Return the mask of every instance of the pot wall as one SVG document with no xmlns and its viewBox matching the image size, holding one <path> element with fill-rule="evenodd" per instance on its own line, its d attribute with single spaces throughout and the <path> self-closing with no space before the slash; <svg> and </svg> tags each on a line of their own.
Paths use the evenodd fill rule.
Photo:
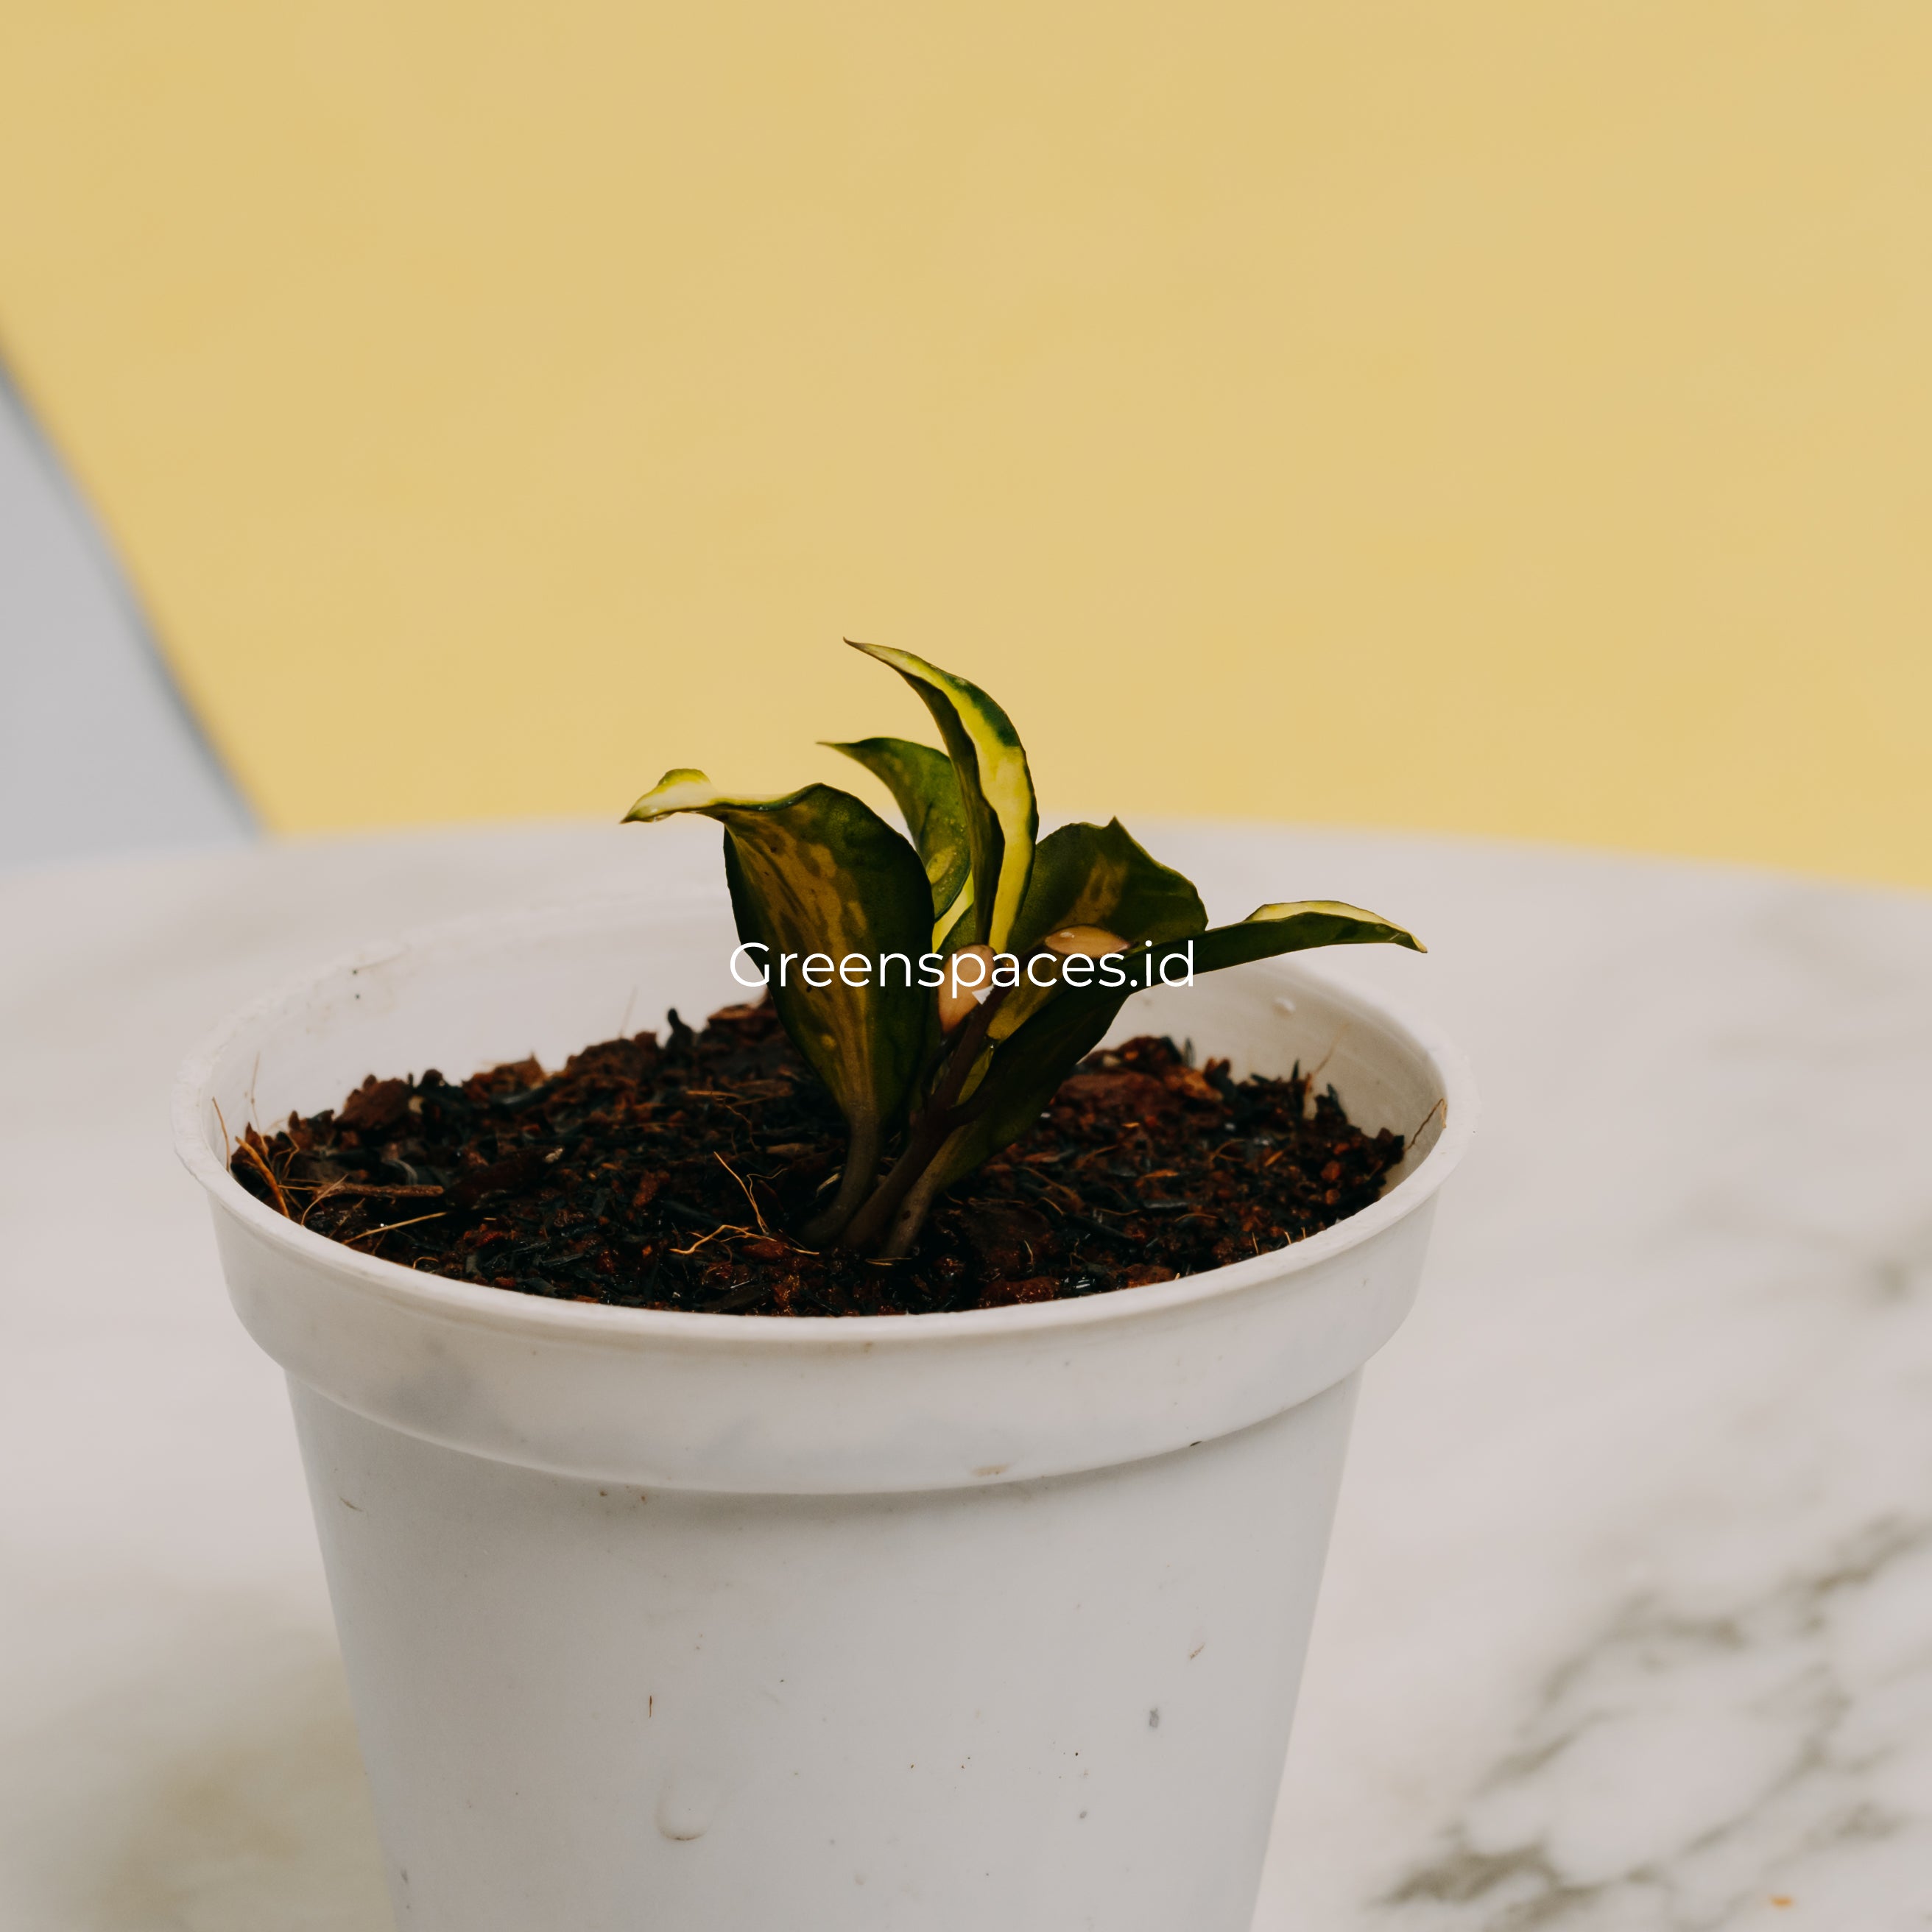
<svg viewBox="0 0 1932 1932">
<path fill-rule="evenodd" d="M 176 1106 L 184 1159 L 209 1188 L 230 1294 L 252 1334 L 287 1370 L 400 1922 L 449 1932 L 717 1932 L 1242 1931 L 1252 1907 L 1360 1365 L 1401 1320 L 1415 1293 L 1434 1193 L 1469 1134 L 1474 1100 L 1454 1054 L 1377 1003 L 1279 964 L 1137 997 L 1117 1031 L 1168 1030 L 1262 1072 L 1322 1062 L 1358 1120 L 1416 1137 L 1390 1190 L 1370 1210 L 1291 1249 L 1186 1280 L 1064 1303 L 913 1318 L 770 1320 L 554 1303 L 414 1274 L 312 1236 L 250 1198 L 226 1174 L 221 1126 L 332 1105 L 365 1074 L 440 1066 L 454 1077 L 535 1050 L 546 1062 L 676 1004 L 693 1019 L 733 999 L 728 911 L 712 896 L 483 922 L 362 956 L 249 1011 L 184 1076 Z"/>
<path fill-rule="evenodd" d="M 1077 1475 L 922 1494 L 762 1497 L 620 1486 L 490 1462 L 402 1435 L 290 1385 L 400 1924 L 440 1932 L 1243 1932 L 1252 1914 L 1354 1402 L 1354 1377 L 1266 1422 L 1173 1454 Z"/>
</svg>

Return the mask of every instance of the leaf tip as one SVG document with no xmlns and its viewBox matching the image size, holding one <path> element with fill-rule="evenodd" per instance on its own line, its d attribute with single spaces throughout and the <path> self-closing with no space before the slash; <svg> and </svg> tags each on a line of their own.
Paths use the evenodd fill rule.
<svg viewBox="0 0 1932 1932">
<path fill-rule="evenodd" d="M 674 768 L 665 772 L 655 787 L 639 797 L 620 823 L 648 822 L 688 808 L 700 796 L 708 799 L 715 790 L 706 774 L 694 768 Z"/>
<path fill-rule="evenodd" d="M 848 638 L 842 640 L 850 647 L 907 675 L 907 664 L 921 664 L 922 661 L 910 658 L 909 654 L 886 646 Z"/>
</svg>

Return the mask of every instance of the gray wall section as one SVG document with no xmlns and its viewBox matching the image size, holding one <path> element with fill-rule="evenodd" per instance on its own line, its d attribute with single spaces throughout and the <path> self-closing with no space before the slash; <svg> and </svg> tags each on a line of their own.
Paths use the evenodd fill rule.
<svg viewBox="0 0 1932 1932">
<path fill-rule="evenodd" d="M 0 867 L 137 850 L 238 843 L 254 836 L 253 820 L 182 699 L 104 538 L 2 368 L 0 371 Z"/>
</svg>

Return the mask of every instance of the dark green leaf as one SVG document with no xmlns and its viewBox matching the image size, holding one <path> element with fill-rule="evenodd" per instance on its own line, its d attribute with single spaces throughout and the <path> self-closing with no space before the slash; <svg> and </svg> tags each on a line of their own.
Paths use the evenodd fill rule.
<svg viewBox="0 0 1932 1932">
<path fill-rule="evenodd" d="M 1081 822 L 1061 827 L 1038 843 L 1025 899 L 1012 935 L 1012 950 L 1024 956 L 1049 934 L 1072 926 L 1100 928 L 1128 942 L 1168 940 L 1199 932 L 1206 925 L 1206 914 L 1195 887 L 1183 875 L 1153 859 L 1115 819 L 1104 827 Z M 994 1040 L 1006 1039 L 1055 996 L 1055 989 L 1028 982 L 1009 994 L 990 1030 Z"/>
<path fill-rule="evenodd" d="M 628 819 L 646 823 L 680 812 L 696 812 L 721 822 L 725 835 L 727 871 L 740 939 L 769 949 L 758 962 L 770 970 L 772 995 L 788 1034 L 825 1083 L 855 1132 L 887 1126 L 902 1112 L 935 1018 L 932 994 L 916 987 L 916 961 L 928 946 L 931 898 L 924 871 L 908 842 L 856 796 L 822 784 L 772 796 L 723 796 L 699 771 L 674 770 L 631 809 Z M 800 969 L 810 955 L 824 955 L 834 964 L 827 985 L 810 986 Z M 866 984 L 854 986 L 836 968 L 850 954 L 870 962 Z M 781 978 L 780 962 L 789 954 L 794 962 Z"/>
<path fill-rule="evenodd" d="M 1011 933 L 1012 950 L 1024 954 L 1050 933 L 1071 926 L 1097 926 L 1130 942 L 1168 940 L 1203 931 L 1208 921 L 1196 889 L 1184 875 L 1154 860 L 1116 819 L 1103 826 L 1081 822 L 1064 826 L 1038 842 L 1024 904 Z"/>
<path fill-rule="evenodd" d="M 862 741 L 827 744 L 832 748 L 859 762 L 886 784 L 903 814 L 931 885 L 935 946 L 971 902 L 971 858 L 964 810 L 952 762 L 944 753 L 916 742 L 894 737 L 876 737 Z"/>
<path fill-rule="evenodd" d="M 1413 936 L 1377 916 L 1338 902 L 1315 902 L 1265 905 L 1240 923 L 1134 948 L 1118 958 L 1127 986 L 1062 986 L 993 1050 L 990 1060 L 968 1096 L 984 1109 L 949 1138 L 940 1157 L 946 1185 L 966 1174 L 1024 1132 L 1046 1107 L 1060 1082 L 1100 1041 L 1132 992 L 1157 982 L 1163 962 L 1190 959 L 1196 974 L 1317 946 L 1387 942 L 1424 950 Z"/>
<path fill-rule="evenodd" d="M 1340 902 L 1304 902 L 1264 904 L 1242 922 L 1204 932 L 1192 941 L 1192 961 L 1196 973 L 1212 972 L 1256 959 L 1299 950 L 1342 944 L 1389 943 L 1420 952 L 1426 950 L 1412 934 L 1376 914 Z M 1157 956 L 1177 956 L 1184 950 L 1184 942 L 1156 947 Z"/>
</svg>

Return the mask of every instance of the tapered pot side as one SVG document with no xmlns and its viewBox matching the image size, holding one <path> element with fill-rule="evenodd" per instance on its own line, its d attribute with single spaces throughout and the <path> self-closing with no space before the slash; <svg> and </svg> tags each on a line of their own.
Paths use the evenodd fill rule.
<svg viewBox="0 0 1932 1932">
<path fill-rule="evenodd" d="M 1241 1932 L 1252 1910 L 1360 1370 L 1414 1300 L 1434 1196 L 1470 1137 L 1476 1102 L 1460 1058 L 1426 1028 L 1304 966 L 1272 962 L 1135 997 L 1114 1033 L 1168 1032 L 1249 1073 L 1320 1064 L 1359 1126 L 1411 1136 L 1410 1151 L 1373 1207 L 1288 1249 L 1184 1280 L 1060 1302 L 919 1317 L 762 1318 L 560 1303 L 416 1273 L 314 1235 L 254 1198 L 226 1173 L 225 1131 L 334 1104 L 364 1076 L 564 1057 L 591 1041 L 744 998 L 726 968 L 735 937 L 723 896 L 695 893 L 472 921 L 364 952 L 248 1009 L 184 1070 L 175 1105 L 182 1156 L 209 1191 L 230 1294 L 249 1331 L 287 1372 L 400 1922 L 444 1932 L 952 1929 Z"/>
</svg>

